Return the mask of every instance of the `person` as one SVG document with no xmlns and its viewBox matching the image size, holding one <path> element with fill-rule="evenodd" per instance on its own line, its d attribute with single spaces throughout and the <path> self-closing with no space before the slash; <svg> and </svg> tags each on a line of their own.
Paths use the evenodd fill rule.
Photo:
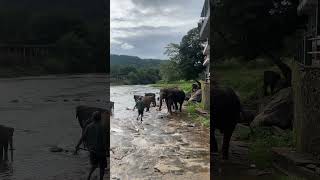
<svg viewBox="0 0 320 180">
<path fill-rule="evenodd" d="M 138 110 L 138 114 L 137 121 L 139 118 L 140 115 L 141 117 L 141 123 L 143 120 L 142 121 L 144 109 L 145 108 L 144 105 L 142 98 L 143 97 L 139 97 L 138 102 L 137 100 L 135 107 L 134 105 L 133 111 L 136 107 Z"/>
<path fill-rule="evenodd" d="M 92 118 L 92 122 L 86 126 L 84 132 L 77 145 L 75 149 L 75 153 L 76 155 L 78 151 L 81 144 L 85 141 L 86 141 L 87 146 L 90 153 L 90 160 L 91 168 L 87 179 L 90 180 L 91 176 L 95 169 L 99 166 L 100 170 L 100 180 L 103 180 L 106 165 L 107 145 L 107 135 L 106 130 L 103 126 L 101 122 L 101 112 L 97 111 L 93 113 Z"/>
</svg>

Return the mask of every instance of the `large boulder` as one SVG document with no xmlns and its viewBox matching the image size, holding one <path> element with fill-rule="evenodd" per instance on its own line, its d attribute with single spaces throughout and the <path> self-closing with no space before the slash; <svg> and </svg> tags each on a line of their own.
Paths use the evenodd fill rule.
<svg viewBox="0 0 320 180">
<path fill-rule="evenodd" d="M 199 89 L 194 93 L 193 93 L 188 101 L 197 102 L 201 102 L 202 94 L 202 93 L 201 89 Z"/>
<path fill-rule="evenodd" d="M 251 127 L 268 126 L 275 126 L 279 127 L 283 129 L 287 129 L 292 127 L 293 113 L 293 101 L 292 88 L 287 88 L 281 90 L 271 98 L 270 102 L 266 105 L 250 124 Z"/>
</svg>

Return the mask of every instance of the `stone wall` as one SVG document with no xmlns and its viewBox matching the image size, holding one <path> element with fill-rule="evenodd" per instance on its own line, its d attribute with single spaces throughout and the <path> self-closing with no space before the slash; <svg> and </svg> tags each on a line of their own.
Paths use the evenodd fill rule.
<svg viewBox="0 0 320 180">
<path fill-rule="evenodd" d="M 294 129 L 294 140 L 298 151 L 303 152 L 320 153 L 320 67 L 308 67 L 295 63 L 293 69 L 293 86 L 294 108 L 294 121 L 293 125 Z"/>
</svg>

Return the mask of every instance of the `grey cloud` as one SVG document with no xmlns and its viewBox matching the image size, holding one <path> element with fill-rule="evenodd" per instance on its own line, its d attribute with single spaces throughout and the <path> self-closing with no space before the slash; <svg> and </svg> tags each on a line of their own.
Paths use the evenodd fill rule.
<svg viewBox="0 0 320 180">
<path fill-rule="evenodd" d="M 123 39 L 121 38 L 118 39 L 121 41 L 132 45 L 136 48 L 130 49 L 126 49 L 126 50 L 121 48 L 121 45 L 116 45 L 112 46 L 111 51 L 112 53 L 119 54 L 123 54 L 139 56 L 143 58 L 157 58 L 164 59 L 168 58 L 162 53 L 165 51 L 165 47 L 170 43 L 175 42 L 173 43 L 178 43 L 183 35 L 183 34 L 178 35 L 174 34 L 169 34 L 165 35 L 153 34 L 155 35 L 151 35 L 137 36 Z"/>
</svg>

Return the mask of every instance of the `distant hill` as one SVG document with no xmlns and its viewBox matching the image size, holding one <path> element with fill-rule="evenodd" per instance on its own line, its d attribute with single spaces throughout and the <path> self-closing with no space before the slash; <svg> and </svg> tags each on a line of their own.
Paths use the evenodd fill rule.
<svg viewBox="0 0 320 180">
<path fill-rule="evenodd" d="M 114 66 L 119 65 L 117 66 L 130 65 L 136 67 L 159 67 L 161 63 L 166 62 L 166 60 L 154 59 L 142 59 L 138 57 L 134 56 L 122 55 L 117 55 L 111 54 L 110 57 L 110 63 L 111 67 Z"/>
</svg>

